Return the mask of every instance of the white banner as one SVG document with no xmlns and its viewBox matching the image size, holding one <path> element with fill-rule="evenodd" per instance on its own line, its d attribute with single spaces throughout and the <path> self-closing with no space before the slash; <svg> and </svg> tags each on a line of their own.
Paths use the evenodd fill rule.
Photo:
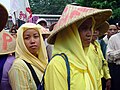
<svg viewBox="0 0 120 90">
<path fill-rule="evenodd" d="M 26 22 L 28 22 L 31 17 L 32 17 L 32 13 L 30 8 L 29 1 L 27 0 L 10 0 L 10 13 L 12 17 L 13 22 L 15 25 L 16 21 L 16 17 L 17 18 Z"/>
</svg>

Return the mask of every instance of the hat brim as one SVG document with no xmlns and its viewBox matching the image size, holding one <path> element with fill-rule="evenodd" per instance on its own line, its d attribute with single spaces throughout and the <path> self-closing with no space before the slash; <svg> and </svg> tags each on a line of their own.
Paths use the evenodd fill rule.
<svg viewBox="0 0 120 90">
<path fill-rule="evenodd" d="M 65 24 L 61 27 L 57 29 L 55 27 L 56 30 L 53 29 L 53 30 L 47 40 L 48 43 L 50 44 L 54 44 L 56 38 L 56 34 L 62 30 L 63 30 L 70 25 L 76 22 L 83 22 L 81 21 L 88 17 L 93 16 L 96 22 L 96 25 L 99 25 L 106 21 L 112 14 L 112 10 L 110 9 L 100 9 L 100 10 L 92 12 L 93 13 L 89 13 L 88 15 L 81 16 L 83 17 L 78 16 L 78 18 L 74 20 L 70 20 L 72 21 L 67 24 L 68 25 Z M 56 26 L 58 23 L 55 25 Z M 58 20 L 58 22 L 59 22 L 59 21 Z"/>
<path fill-rule="evenodd" d="M 109 23 L 106 21 L 100 25 L 96 27 L 99 31 L 99 36 L 98 37 L 102 36 L 103 35 L 108 31 L 109 27 Z"/>
<path fill-rule="evenodd" d="M 0 55 L 8 54 L 11 53 L 15 52 L 16 43 L 15 38 L 12 37 L 14 36 L 12 36 L 7 32 L 4 30 L 3 29 L 0 33 L 0 41 L 1 39 L 0 48 Z"/>
<path fill-rule="evenodd" d="M 1 4 L 0 5 L 0 33 L 2 31 L 6 24 L 8 19 L 8 13 L 5 7 Z"/>
</svg>

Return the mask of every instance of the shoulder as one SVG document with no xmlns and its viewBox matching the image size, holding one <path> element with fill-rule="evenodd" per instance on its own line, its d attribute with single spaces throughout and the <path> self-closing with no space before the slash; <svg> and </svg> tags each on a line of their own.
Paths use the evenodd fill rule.
<svg viewBox="0 0 120 90">
<path fill-rule="evenodd" d="M 113 41 L 117 39 L 119 36 L 120 38 L 120 33 L 118 33 L 113 35 L 112 35 L 109 40 L 109 41 Z"/>
<path fill-rule="evenodd" d="M 22 59 L 18 58 L 16 59 L 15 59 L 11 68 L 11 70 L 21 70 L 25 71 L 27 68 L 26 64 L 25 63 Z"/>
<path fill-rule="evenodd" d="M 65 61 L 62 57 L 62 56 L 57 55 L 53 57 L 48 65 L 48 68 L 55 69 L 60 69 L 58 70 L 62 69 L 65 69 Z"/>
</svg>

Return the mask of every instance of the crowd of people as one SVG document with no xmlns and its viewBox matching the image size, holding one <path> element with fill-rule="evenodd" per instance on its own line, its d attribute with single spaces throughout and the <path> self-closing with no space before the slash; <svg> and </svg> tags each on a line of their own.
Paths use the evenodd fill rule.
<svg viewBox="0 0 120 90">
<path fill-rule="evenodd" d="M 17 24 L 13 25 L 9 31 L 9 33 L 4 30 L 4 28 L 7 22 L 8 17 L 8 13 L 5 7 L 0 3 L 0 22 L 1 20 L 0 27 L 0 64 L 0 90 L 119 90 L 120 76 L 119 78 L 120 72 L 120 31 L 119 33 L 120 27 L 120 21 L 116 24 L 108 24 L 108 20 L 112 14 L 112 9 L 100 9 L 88 7 L 85 7 L 73 4 L 67 4 L 58 22 L 54 23 L 49 27 L 47 22 L 44 18 L 40 18 L 34 23 L 27 22 L 23 24 L 19 27 L 17 27 Z"/>
</svg>

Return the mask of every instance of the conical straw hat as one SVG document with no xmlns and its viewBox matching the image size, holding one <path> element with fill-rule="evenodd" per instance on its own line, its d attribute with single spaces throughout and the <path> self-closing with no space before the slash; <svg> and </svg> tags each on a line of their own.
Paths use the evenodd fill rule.
<svg viewBox="0 0 120 90">
<path fill-rule="evenodd" d="M 0 33 L 0 55 L 7 54 L 14 52 L 15 50 L 16 43 L 14 38 L 12 37 L 14 36 L 12 36 L 7 32 L 4 30 L 3 29 Z"/>
<path fill-rule="evenodd" d="M 100 24 L 100 25 L 95 27 L 95 29 L 99 30 L 99 37 L 103 35 L 108 31 L 109 27 L 109 24 L 106 20 L 104 23 Z"/>
<path fill-rule="evenodd" d="M 1 4 L 0 5 L 0 31 L 2 31 L 6 24 L 8 19 L 8 13 L 5 7 Z"/>
<path fill-rule="evenodd" d="M 45 28 L 39 24 L 37 24 L 41 29 L 41 33 L 44 34 L 50 34 L 52 32 L 48 31 L 50 30 Z"/>
<path fill-rule="evenodd" d="M 94 17 L 96 22 L 96 26 L 101 24 L 107 20 L 111 15 L 112 14 L 112 10 L 110 9 L 99 9 L 86 7 L 71 5 L 67 5 L 64 10 L 61 16 L 56 25 L 55 25 L 53 30 L 48 38 L 48 43 L 53 44 L 54 44 L 56 36 L 56 35 L 59 31 L 63 30 L 70 25 L 76 22 L 76 23 L 79 22 L 79 23 L 86 18 L 92 16 Z"/>
</svg>

